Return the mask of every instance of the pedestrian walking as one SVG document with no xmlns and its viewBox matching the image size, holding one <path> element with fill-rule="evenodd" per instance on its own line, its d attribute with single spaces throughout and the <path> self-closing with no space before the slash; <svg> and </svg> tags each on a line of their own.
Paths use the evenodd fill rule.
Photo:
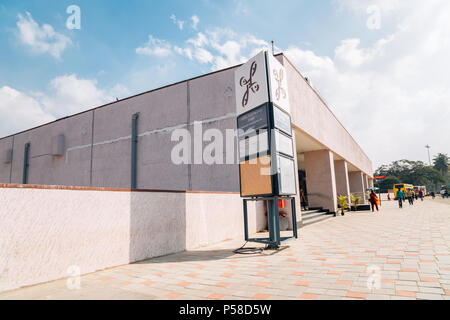
<svg viewBox="0 0 450 320">
<path fill-rule="evenodd" d="M 422 202 L 423 202 L 424 198 L 424 194 L 422 190 L 419 192 L 419 196 Z"/>
<path fill-rule="evenodd" d="M 388 192 L 387 197 L 388 201 L 392 200 L 391 199 L 390 194 Z"/>
<path fill-rule="evenodd" d="M 403 201 L 405 197 L 405 193 L 401 190 L 398 190 L 396 196 L 398 200 L 399 206 L 399 208 L 403 208 Z"/>
<path fill-rule="evenodd" d="M 432 191 L 431 194 L 433 201 L 435 198 L 435 193 L 436 192 Z"/>
<path fill-rule="evenodd" d="M 412 205 L 414 204 L 414 192 L 412 190 L 408 190 L 407 192 L 407 196 L 409 204 Z"/>
<path fill-rule="evenodd" d="M 372 210 L 373 213 L 375 207 L 377 211 L 379 211 L 378 204 L 379 204 L 379 200 L 377 196 L 373 190 L 372 190 L 370 194 L 369 202 L 370 202 Z"/>
</svg>

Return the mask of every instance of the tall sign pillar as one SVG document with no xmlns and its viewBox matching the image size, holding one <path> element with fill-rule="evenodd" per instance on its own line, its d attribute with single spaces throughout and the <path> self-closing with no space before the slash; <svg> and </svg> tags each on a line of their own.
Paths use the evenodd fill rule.
<svg viewBox="0 0 450 320">
<path fill-rule="evenodd" d="M 244 220 L 246 240 L 266 243 L 275 248 L 279 246 L 280 242 L 292 237 L 280 238 L 278 200 L 291 201 L 293 225 L 293 236 L 297 239 L 297 232 L 295 206 L 295 200 L 293 196 L 297 194 L 297 183 L 294 159 L 294 151 L 288 90 L 285 68 L 275 57 L 266 51 L 262 51 L 235 71 L 235 83 L 240 175 L 240 193 L 244 200 Z M 260 201 L 265 200 L 269 201 L 268 220 L 270 239 L 249 239 L 247 223 L 247 201 Z"/>
</svg>

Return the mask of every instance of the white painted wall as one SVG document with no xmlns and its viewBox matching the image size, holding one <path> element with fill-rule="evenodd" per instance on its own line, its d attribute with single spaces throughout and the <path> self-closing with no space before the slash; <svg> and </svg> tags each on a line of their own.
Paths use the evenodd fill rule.
<svg viewBox="0 0 450 320">
<path fill-rule="evenodd" d="M 211 193 L 191 193 L 108 191 L 81 190 L 77 187 L 69 190 L 52 187 L 24 186 L 2 185 L 0 189 L 0 292 L 25 286 L 67 277 L 69 266 L 79 266 L 82 275 L 102 269 L 196 248 L 229 239 L 243 239 L 243 225 L 242 202 L 239 194 Z M 255 226 L 250 226 L 250 232 L 254 232 Z"/>
</svg>

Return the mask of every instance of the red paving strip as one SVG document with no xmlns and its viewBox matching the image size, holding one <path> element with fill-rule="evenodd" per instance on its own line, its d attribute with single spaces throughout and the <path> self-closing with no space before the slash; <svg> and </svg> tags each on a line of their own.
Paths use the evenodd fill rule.
<svg viewBox="0 0 450 320">
<path fill-rule="evenodd" d="M 224 273 L 220 275 L 223 277 L 229 278 L 233 276 L 233 274 L 229 273 Z"/>
<path fill-rule="evenodd" d="M 304 276 L 304 273 L 302 272 L 292 272 L 291 275 L 298 276 Z"/>
<path fill-rule="evenodd" d="M 191 283 L 183 281 L 184 282 L 180 282 L 176 285 L 183 287 L 187 287 L 191 285 Z"/>
<path fill-rule="evenodd" d="M 367 266 L 368 264 L 369 263 L 361 262 L 356 262 L 352 264 L 354 265 L 363 266 Z"/>
<path fill-rule="evenodd" d="M 168 297 L 170 299 L 176 299 L 182 295 L 180 293 L 172 292 L 170 293 L 169 293 L 165 296 Z"/>
<path fill-rule="evenodd" d="M 140 283 L 146 286 L 150 286 L 156 282 L 150 281 L 144 281 Z"/>
<path fill-rule="evenodd" d="M 261 277 L 267 277 L 270 275 L 267 273 L 260 272 L 256 274 L 256 276 Z"/>
<path fill-rule="evenodd" d="M 229 285 L 229 283 L 223 282 L 218 282 L 220 283 L 216 283 L 215 286 L 222 287 L 228 287 Z"/>
<path fill-rule="evenodd" d="M 353 292 L 349 291 L 348 293 L 347 291 L 346 297 L 353 298 L 365 299 L 366 298 L 366 294 L 365 293 L 357 292 Z"/>
<path fill-rule="evenodd" d="M 254 283 L 254 286 L 262 287 L 266 287 L 270 285 L 270 283 L 264 282 L 258 282 Z"/>
<path fill-rule="evenodd" d="M 288 262 L 295 262 L 298 260 L 295 258 L 289 258 L 285 260 Z"/>
<path fill-rule="evenodd" d="M 416 298 L 416 294 L 415 292 L 405 291 L 396 291 L 396 296 L 409 297 Z"/>
<path fill-rule="evenodd" d="M 401 264 L 401 262 L 399 261 L 387 261 L 387 264 Z"/>
<path fill-rule="evenodd" d="M 450 296 L 450 290 L 445 290 L 445 294 L 446 296 Z"/>
<path fill-rule="evenodd" d="M 337 284 L 351 285 L 352 283 L 352 281 L 348 280 L 337 280 L 336 283 Z"/>
<path fill-rule="evenodd" d="M 396 281 L 393 279 L 382 279 L 381 282 L 384 283 L 393 283 Z"/>
<path fill-rule="evenodd" d="M 310 283 L 308 282 L 299 281 L 294 284 L 297 286 L 302 286 L 309 287 L 310 285 Z"/>
<path fill-rule="evenodd" d="M 420 280 L 423 282 L 438 282 L 438 279 L 434 278 L 420 277 Z"/>
<path fill-rule="evenodd" d="M 266 300 L 270 298 L 270 295 L 268 294 L 264 294 L 259 293 L 255 294 L 252 298 L 252 299 L 259 300 Z"/>
<path fill-rule="evenodd" d="M 317 295 L 315 294 L 303 293 L 298 297 L 301 299 L 311 300 L 315 300 L 317 299 Z"/>
<path fill-rule="evenodd" d="M 417 272 L 417 269 L 411 268 L 401 268 L 400 271 L 403 272 Z"/>
<path fill-rule="evenodd" d="M 343 273 L 339 271 L 337 271 L 329 270 L 327 274 L 340 275 Z"/>
<path fill-rule="evenodd" d="M 196 277 L 200 274 L 194 273 L 190 273 L 185 275 L 188 277 Z"/>
<path fill-rule="evenodd" d="M 211 294 L 206 298 L 209 299 L 216 300 L 220 300 L 226 295 L 213 293 Z"/>
<path fill-rule="evenodd" d="M 325 263 L 322 263 L 321 266 L 328 267 L 334 267 L 334 265 Z"/>
</svg>

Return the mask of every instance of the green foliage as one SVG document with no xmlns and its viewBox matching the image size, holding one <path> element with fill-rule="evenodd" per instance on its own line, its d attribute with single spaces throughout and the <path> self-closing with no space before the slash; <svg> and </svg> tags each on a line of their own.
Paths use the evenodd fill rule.
<svg viewBox="0 0 450 320">
<path fill-rule="evenodd" d="M 424 185 L 424 186 L 437 185 L 446 182 L 445 177 L 434 167 L 428 166 L 421 161 L 412 161 L 403 159 L 405 160 L 394 161 L 389 165 L 382 165 L 376 170 L 375 175 L 380 176 L 386 176 L 390 178 L 390 181 L 386 181 L 382 182 L 381 187 L 382 190 L 392 189 L 394 183 L 405 183 L 417 186 Z"/>
<path fill-rule="evenodd" d="M 344 210 L 345 210 L 349 208 L 348 203 L 348 197 L 346 196 L 338 196 L 338 205 L 342 212 L 343 214 Z"/>
<path fill-rule="evenodd" d="M 375 183 L 375 186 L 379 187 L 381 190 L 381 191 L 385 192 L 393 188 L 393 185 L 397 184 L 402 183 L 398 177 L 394 176 L 387 176 L 386 179 L 382 180 L 378 183 Z"/>
<path fill-rule="evenodd" d="M 433 159 L 434 167 L 434 168 L 440 172 L 445 176 L 446 176 L 448 172 L 449 162 L 449 157 L 445 154 L 440 153 Z"/>
<path fill-rule="evenodd" d="M 355 211 L 357 210 L 357 206 L 361 203 L 361 197 L 358 197 L 352 194 L 351 195 L 351 199 L 352 205 Z"/>
</svg>

